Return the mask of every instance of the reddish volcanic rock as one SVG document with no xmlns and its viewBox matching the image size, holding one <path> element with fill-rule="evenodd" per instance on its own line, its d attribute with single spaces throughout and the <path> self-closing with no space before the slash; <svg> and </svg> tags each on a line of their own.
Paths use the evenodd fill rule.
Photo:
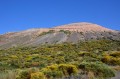
<svg viewBox="0 0 120 79">
<path fill-rule="evenodd" d="M 85 32 L 89 32 L 93 31 L 97 32 L 110 31 L 114 31 L 110 29 L 108 29 L 99 25 L 85 22 L 80 22 L 82 23 L 74 23 L 65 25 L 59 26 L 52 28 L 55 30 L 67 30 L 72 31 Z"/>
</svg>

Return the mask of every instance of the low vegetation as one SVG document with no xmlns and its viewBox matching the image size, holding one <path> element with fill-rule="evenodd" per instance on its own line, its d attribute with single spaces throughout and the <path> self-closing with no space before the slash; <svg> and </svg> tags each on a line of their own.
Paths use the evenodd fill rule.
<svg viewBox="0 0 120 79">
<path fill-rule="evenodd" d="M 46 35 L 47 34 L 54 33 L 56 31 L 54 30 L 50 30 L 47 32 L 43 32 L 38 36 Z"/>
<path fill-rule="evenodd" d="M 115 76 L 115 72 L 116 70 L 120 70 L 120 49 L 119 51 L 120 45 L 120 41 L 102 40 L 99 40 L 95 41 L 91 41 L 81 42 L 77 44 L 66 43 L 62 44 L 48 45 L 39 46 L 35 47 L 16 47 L 8 49 L 0 50 L 0 79 L 56 79 L 73 78 L 82 78 L 87 77 L 90 79 L 104 79 Z"/>
<path fill-rule="evenodd" d="M 70 34 L 72 33 L 68 30 L 61 30 L 58 32 L 62 32 L 69 35 Z"/>
</svg>

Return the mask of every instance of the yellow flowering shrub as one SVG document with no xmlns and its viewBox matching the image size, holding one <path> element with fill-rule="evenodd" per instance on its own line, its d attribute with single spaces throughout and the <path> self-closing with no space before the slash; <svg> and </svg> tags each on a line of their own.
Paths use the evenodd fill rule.
<svg viewBox="0 0 120 79">
<path fill-rule="evenodd" d="M 35 72 L 37 73 L 33 73 L 32 72 L 31 77 L 30 79 L 46 79 L 44 74 L 41 72 Z"/>
</svg>

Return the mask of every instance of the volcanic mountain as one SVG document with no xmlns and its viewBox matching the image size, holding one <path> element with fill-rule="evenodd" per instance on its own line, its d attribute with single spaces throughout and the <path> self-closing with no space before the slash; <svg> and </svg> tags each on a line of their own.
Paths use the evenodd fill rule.
<svg viewBox="0 0 120 79">
<path fill-rule="evenodd" d="M 82 23 L 75 23 L 64 25 L 59 26 L 51 28 L 47 28 L 31 29 L 19 32 L 8 33 L 1 35 L 0 36 L 0 49 L 3 48 L 7 48 L 19 46 L 34 46 L 46 44 L 54 44 L 67 42 L 76 43 L 81 41 L 98 40 L 104 39 L 115 40 L 120 40 L 120 32 L 118 31 L 112 30 L 101 26 L 96 24 L 84 22 L 80 22 Z"/>
</svg>

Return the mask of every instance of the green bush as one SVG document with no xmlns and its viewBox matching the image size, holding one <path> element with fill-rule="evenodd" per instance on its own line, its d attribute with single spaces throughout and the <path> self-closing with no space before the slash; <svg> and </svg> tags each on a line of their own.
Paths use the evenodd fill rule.
<svg viewBox="0 0 120 79">
<path fill-rule="evenodd" d="M 78 70 L 76 66 L 75 65 L 67 64 L 60 64 L 58 68 L 60 69 L 58 70 L 61 70 L 65 76 L 71 76 L 73 73 L 73 75 L 77 74 Z"/>
<path fill-rule="evenodd" d="M 30 74 L 27 70 L 23 70 L 25 71 L 22 71 L 16 79 L 30 79 Z"/>
<path fill-rule="evenodd" d="M 120 57 L 120 52 L 114 52 L 109 55 L 115 57 Z"/>
<path fill-rule="evenodd" d="M 64 32 L 66 34 L 70 34 L 72 33 L 68 30 L 61 30 L 58 32 Z"/>
<path fill-rule="evenodd" d="M 17 79 L 30 79 L 31 78 L 31 74 L 34 73 L 39 72 L 39 69 L 35 68 L 31 68 L 29 69 L 23 70 L 18 74 Z"/>
<path fill-rule="evenodd" d="M 47 66 L 47 67 L 42 69 L 41 72 L 43 72 L 46 76 L 48 78 L 60 78 L 64 75 L 63 74 L 59 69 L 58 71 L 58 65 L 54 64 L 56 65 Z"/>
<path fill-rule="evenodd" d="M 54 33 L 56 31 L 54 30 L 50 30 L 47 32 L 43 32 L 38 36 L 46 35 L 47 34 Z"/>
<path fill-rule="evenodd" d="M 100 62 L 82 62 L 81 64 L 80 62 L 79 68 L 86 72 L 86 71 L 89 72 L 90 72 L 90 71 L 94 73 L 95 77 L 103 77 L 104 78 L 111 77 L 115 76 L 115 74 L 113 70 L 108 66 Z M 87 72 L 87 74 L 88 74 L 88 73 Z"/>
<path fill-rule="evenodd" d="M 109 64 L 109 65 L 120 65 L 120 58 L 116 56 L 116 54 L 110 54 L 110 55 L 106 55 L 102 57 L 101 61 L 107 64 Z M 111 55 L 111 56 L 110 56 Z"/>
<path fill-rule="evenodd" d="M 32 72 L 31 77 L 30 79 L 46 79 L 44 74 L 41 72 L 35 72 L 37 73 L 33 73 Z"/>
<path fill-rule="evenodd" d="M 31 47 L 12 47 L 14 48 L 0 50 L 0 72 L 5 72 L 3 71 L 10 70 L 16 70 L 20 69 L 21 71 L 18 73 L 17 78 L 21 79 L 25 77 L 30 78 L 32 73 L 40 72 L 38 71 L 40 70 L 48 78 L 50 77 L 51 79 L 55 78 L 59 78 L 67 76 L 70 76 L 79 72 L 76 66 L 79 66 L 80 61 L 81 62 L 99 62 L 101 61 L 109 66 L 114 65 L 115 69 L 118 70 L 120 68 L 115 66 L 120 66 L 120 51 L 118 50 L 120 46 L 120 41 L 102 40 L 91 40 L 93 41 L 89 41 L 81 42 L 77 44 L 67 43 L 57 44 L 47 45 L 43 45 Z M 98 72 L 96 75 L 95 71 L 96 73 L 95 69 L 98 70 L 100 69 L 90 67 L 94 65 L 92 64 L 91 66 L 91 64 L 87 67 L 92 68 L 91 71 L 87 71 L 85 70 L 89 75 L 100 76 L 100 75 Z M 44 35 L 45 34 L 52 33 L 54 32 L 50 31 L 42 34 Z M 40 69 L 35 69 L 33 68 L 31 67 L 34 67 L 35 67 Z M 102 77 L 104 72 L 102 70 Z M 105 73 L 109 75 L 111 73 Z M 8 77 L 6 74 L 4 76 Z M 66 33 L 69 34 L 69 33 L 70 32 Z M 81 69 L 84 70 L 84 68 Z M 65 64 L 62 63 L 67 63 Z M 105 69 L 104 66 L 103 68 Z M 82 64 L 84 63 L 80 63 Z M 72 63 L 72 67 L 71 65 Z M 98 66 L 100 66 L 99 64 Z M 44 69 L 45 67 L 45 71 Z M 56 65 L 57 64 L 59 65 Z M 85 65 L 86 67 L 86 64 Z M 0 74 L 1 76 L 1 73 Z"/>
<path fill-rule="evenodd" d="M 66 77 L 77 74 L 78 70 L 76 66 L 75 65 L 67 64 L 61 64 L 57 65 L 52 65 L 42 69 L 41 72 L 43 72 L 46 76 L 48 78 L 61 78 L 62 76 L 66 76 Z"/>
</svg>

